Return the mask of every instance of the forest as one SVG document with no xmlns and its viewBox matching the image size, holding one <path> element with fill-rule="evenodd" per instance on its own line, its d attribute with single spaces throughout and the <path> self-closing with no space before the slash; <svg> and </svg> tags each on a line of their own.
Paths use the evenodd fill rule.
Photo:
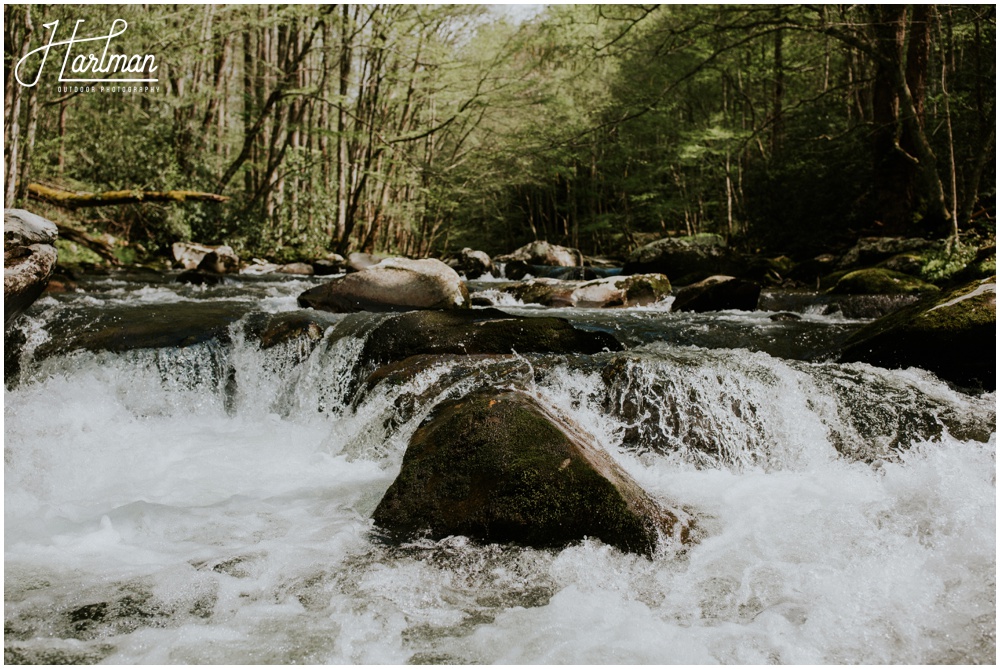
<svg viewBox="0 0 1000 669">
<path fill-rule="evenodd" d="M 535 239 L 568 245 L 591 255 L 618 257 L 657 237 L 712 232 L 745 252 L 808 258 L 871 235 L 946 238 L 972 249 L 995 232 L 995 5 L 547 5 L 534 9 L 485 5 L 5 5 L 4 206 L 27 206 L 106 246 L 120 263 L 151 262 L 178 240 L 230 245 L 241 254 L 285 262 L 359 251 L 439 257 L 466 245 L 496 255 Z M 89 51 L 154 55 L 144 63 L 148 90 L 123 86 L 107 90 L 59 83 L 63 52 L 55 47 L 43 63 L 37 48 L 68 38 L 75 29 L 78 37 L 106 36 Z M 78 195 L 120 193 L 95 207 Z M 110 40 L 108 31 L 123 21 L 128 28 Z"/>
</svg>

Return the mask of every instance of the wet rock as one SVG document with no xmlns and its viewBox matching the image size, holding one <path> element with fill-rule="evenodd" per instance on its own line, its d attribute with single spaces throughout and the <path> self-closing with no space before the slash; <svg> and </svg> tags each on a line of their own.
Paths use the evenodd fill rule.
<svg viewBox="0 0 1000 669">
<path fill-rule="evenodd" d="M 996 390 L 996 285 L 994 277 L 970 283 L 941 295 L 935 295 L 880 319 L 862 328 L 848 340 L 840 357 L 841 362 L 865 362 L 877 366 L 891 368 L 917 367 L 933 372 L 943 379 L 964 387 Z"/>
<path fill-rule="evenodd" d="M 831 294 L 862 295 L 905 295 L 938 292 L 939 288 L 918 278 L 909 275 L 883 268 L 869 268 L 854 271 L 841 276 L 830 290 Z"/>
<path fill-rule="evenodd" d="M 53 245 L 58 232 L 54 223 L 25 210 L 15 209 L 4 209 L 4 295 L 5 327 L 35 302 L 45 289 L 56 266 L 57 252 Z"/>
<path fill-rule="evenodd" d="M 413 260 L 404 258 L 389 258 L 367 268 L 332 280 L 324 285 L 313 288 L 301 294 L 297 300 L 300 306 L 340 313 L 363 311 L 398 311 L 418 309 L 460 309 L 469 307 L 469 296 L 465 284 L 455 271 L 440 261 L 432 259 Z"/>
<path fill-rule="evenodd" d="M 696 282 L 713 275 L 726 274 L 740 274 L 744 269 L 744 263 L 738 254 L 728 247 L 721 236 L 713 234 L 699 234 L 691 236 L 661 239 L 636 249 L 629 257 L 622 270 L 622 274 L 638 274 L 659 273 L 670 277 L 673 285 L 685 285 Z"/>
<path fill-rule="evenodd" d="M 587 439 L 581 429 L 543 407 L 525 393 L 512 391 L 503 393 L 481 392 L 439 405 L 411 438 L 400 472 L 377 507 L 373 517 L 376 525 L 400 541 L 426 533 L 437 539 L 459 534 L 490 543 L 510 543 L 540 547 L 559 547 L 592 536 L 623 550 L 649 555 L 655 551 L 661 535 L 686 539 L 688 526 L 649 497 L 604 451 Z"/>
<path fill-rule="evenodd" d="M 750 311 L 756 310 L 761 290 L 761 284 L 728 276 L 712 276 L 698 283 L 683 288 L 678 291 L 672 306 L 672 311 L 683 311 L 704 312 L 731 309 Z"/>
<path fill-rule="evenodd" d="M 305 263 L 297 262 L 283 265 L 278 268 L 276 272 L 286 274 L 306 276 L 310 276 L 314 274 L 313 266 Z"/>
<path fill-rule="evenodd" d="M 775 322 L 781 322 L 798 321 L 802 319 L 800 315 L 794 313 L 788 312 L 780 312 L 772 314 L 768 319 Z"/>
<path fill-rule="evenodd" d="M 519 248 L 513 252 L 496 258 L 498 262 L 520 261 L 532 265 L 541 265 L 565 267 L 583 266 L 583 257 L 580 250 L 552 244 L 546 241 L 535 241 Z"/>
<path fill-rule="evenodd" d="M 360 358 L 360 363 L 379 365 L 402 360 L 418 354 L 501 354 L 520 353 L 594 354 L 605 350 L 618 351 L 623 347 L 613 335 L 601 331 L 593 332 L 577 329 L 564 319 L 549 317 L 533 317 L 513 316 L 497 309 L 488 308 L 472 310 L 420 311 L 409 312 L 388 318 L 375 327 L 368 336 Z"/>
<path fill-rule="evenodd" d="M 327 328 L 337 323 L 337 317 L 321 311 L 309 310 L 282 312 L 275 314 L 259 313 L 251 314 L 247 319 L 246 331 L 249 336 L 258 340 L 262 351 L 288 342 L 295 341 L 305 344 L 309 350 L 322 339 Z"/>
<path fill-rule="evenodd" d="M 179 274 L 176 278 L 176 282 L 192 285 L 203 286 L 214 286 L 222 284 L 225 280 L 222 275 L 197 269 L 192 270 L 187 270 Z"/>
<path fill-rule="evenodd" d="M 474 280 L 486 274 L 491 274 L 494 270 L 492 261 L 487 253 L 466 247 L 457 252 L 448 262 L 448 265 L 464 276 L 468 280 Z"/>
<path fill-rule="evenodd" d="M 182 302 L 135 306 L 110 306 L 104 309 L 100 319 L 95 321 L 91 315 L 68 312 L 64 318 L 47 325 L 51 338 L 37 348 L 35 355 L 38 359 L 79 349 L 122 352 L 135 349 L 185 347 L 211 340 L 229 341 L 229 326 L 246 312 L 246 305 L 233 302 L 206 301 L 202 302 Z"/>
<path fill-rule="evenodd" d="M 508 261 L 503 261 L 503 268 L 502 272 L 504 277 L 511 280 L 517 281 L 521 280 L 530 275 L 534 277 L 532 265 L 522 260 L 512 260 Z"/>
<path fill-rule="evenodd" d="M 346 261 L 346 270 L 349 272 L 357 272 L 377 264 L 383 260 L 384 256 L 360 252 L 350 253 Z"/>
<path fill-rule="evenodd" d="M 223 245 L 213 249 L 206 254 L 197 265 L 197 269 L 204 272 L 209 272 L 217 274 L 223 274 L 238 273 L 240 262 L 238 257 L 231 247 Z"/>
</svg>

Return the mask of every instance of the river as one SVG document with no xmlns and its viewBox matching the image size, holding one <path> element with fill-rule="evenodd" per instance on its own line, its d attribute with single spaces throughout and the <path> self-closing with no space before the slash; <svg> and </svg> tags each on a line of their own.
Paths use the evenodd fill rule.
<svg viewBox="0 0 1000 669">
<path fill-rule="evenodd" d="M 507 303 L 509 313 L 559 315 L 584 328 L 613 331 L 628 349 L 589 356 L 524 355 L 431 365 L 401 383 L 382 383 L 358 394 L 353 364 L 370 323 L 385 316 L 330 316 L 322 339 L 311 347 L 296 339 L 262 351 L 249 332 L 254 315 L 295 311 L 295 297 L 320 279 L 241 278 L 217 287 L 191 287 L 150 276 L 107 276 L 82 279 L 80 292 L 45 296 L 21 319 L 21 346 L 6 352 L 5 428 L 5 660 L 10 663 L 597 663 L 863 663 L 994 663 L 996 658 L 996 394 L 968 395 L 919 370 L 893 370 L 824 361 L 823 354 L 865 322 L 804 307 L 798 320 L 771 320 L 772 312 L 671 313 L 668 305 L 620 310 L 550 309 Z M 484 385 L 520 388 L 571 417 L 655 498 L 681 505 L 698 520 L 697 541 L 688 546 L 665 545 L 651 560 L 589 540 L 556 551 L 478 544 L 459 537 L 394 546 L 372 534 L 370 515 L 397 473 L 408 439 L 436 403 Z M 198 307 L 220 314 L 213 336 L 94 353 L 81 345 L 91 329 L 155 317 L 177 323 L 186 309 Z"/>
</svg>

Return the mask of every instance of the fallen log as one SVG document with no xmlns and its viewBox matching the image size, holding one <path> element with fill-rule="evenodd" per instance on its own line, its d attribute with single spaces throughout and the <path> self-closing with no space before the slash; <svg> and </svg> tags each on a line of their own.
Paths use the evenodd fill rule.
<svg viewBox="0 0 1000 669">
<path fill-rule="evenodd" d="M 182 190 L 160 191 L 126 190 L 96 193 L 74 192 L 34 183 L 28 186 L 29 198 L 69 209 L 75 209 L 90 207 L 153 202 L 166 203 L 181 203 L 191 201 L 203 201 L 221 203 L 228 201 L 228 197 L 212 193 Z"/>
<path fill-rule="evenodd" d="M 85 232 L 77 229 L 62 225 L 56 223 L 59 237 L 65 240 L 73 242 L 85 247 L 92 251 L 102 258 L 108 261 L 113 265 L 120 265 L 121 261 L 114 253 L 113 247 L 105 241 L 91 236 Z"/>
</svg>

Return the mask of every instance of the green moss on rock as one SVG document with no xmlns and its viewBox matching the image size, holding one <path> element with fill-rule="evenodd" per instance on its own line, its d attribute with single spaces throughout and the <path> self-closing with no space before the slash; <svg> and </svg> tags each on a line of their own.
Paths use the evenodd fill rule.
<svg viewBox="0 0 1000 669">
<path fill-rule="evenodd" d="M 964 387 L 995 390 L 996 314 L 996 276 L 970 283 L 941 295 L 936 295 L 877 320 L 855 333 L 847 342 L 840 358 L 842 362 L 858 361 L 889 368 L 916 367 L 934 372 L 942 378 Z"/>
<path fill-rule="evenodd" d="M 601 450 L 569 435 L 571 431 L 524 393 L 514 391 L 496 394 L 482 392 L 440 405 L 412 437 L 399 474 L 374 512 L 375 524 L 400 541 L 427 532 L 433 539 L 459 534 L 487 542 L 512 543 L 540 547 L 556 547 L 591 536 L 625 550 L 649 555 L 655 550 L 660 534 L 684 536 L 686 530 L 674 515 L 661 508 Z"/>
<path fill-rule="evenodd" d="M 939 291 L 937 287 L 913 276 L 882 268 L 868 268 L 847 273 L 838 279 L 831 289 L 831 294 L 859 295 L 868 294 L 884 294 L 889 295 L 931 293 Z"/>
</svg>

